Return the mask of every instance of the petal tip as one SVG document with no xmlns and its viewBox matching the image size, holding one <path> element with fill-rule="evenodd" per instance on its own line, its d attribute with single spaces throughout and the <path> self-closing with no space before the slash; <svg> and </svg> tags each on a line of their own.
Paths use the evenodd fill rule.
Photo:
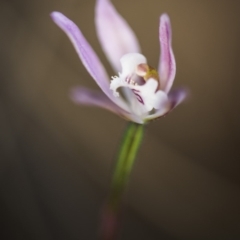
<svg viewBox="0 0 240 240">
<path fill-rule="evenodd" d="M 65 22 L 67 21 L 66 15 L 65 17 L 61 12 L 55 11 L 54 11 L 50 13 L 50 16 L 55 23 L 60 26 L 61 25 Z"/>
<path fill-rule="evenodd" d="M 61 13 L 57 11 L 54 11 L 50 13 L 50 17 L 54 20 L 60 17 L 61 17 L 62 14 Z"/>
<path fill-rule="evenodd" d="M 96 4 L 95 7 L 96 5 L 95 10 L 97 14 L 99 11 L 103 11 L 110 7 L 113 7 L 110 1 L 108 0 L 96 0 Z"/>
<path fill-rule="evenodd" d="M 81 93 L 79 93 L 79 88 L 75 87 L 73 89 L 72 87 L 69 91 L 69 97 L 74 103 L 78 103 L 79 102 L 79 98 L 81 98 Z"/>
<path fill-rule="evenodd" d="M 161 21 L 166 22 L 170 22 L 170 18 L 168 14 L 167 13 L 163 13 L 162 15 L 161 13 L 160 19 Z"/>
<path fill-rule="evenodd" d="M 160 35 L 170 34 L 169 35 L 169 39 L 171 43 L 171 23 L 169 15 L 167 13 L 163 13 L 160 17 Z"/>
<path fill-rule="evenodd" d="M 185 88 L 178 88 L 180 89 L 172 90 L 169 94 L 169 99 L 171 103 L 171 109 L 175 108 L 175 107 L 181 103 L 189 97 L 190 93 L 189 89 Z"/>
</svg>

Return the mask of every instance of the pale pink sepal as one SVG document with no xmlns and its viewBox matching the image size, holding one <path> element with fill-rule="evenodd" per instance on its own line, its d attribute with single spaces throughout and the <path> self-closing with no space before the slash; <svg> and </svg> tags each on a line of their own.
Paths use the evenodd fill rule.
<svg viewBox="0 0 240 240">
<path fill-rule="evenodd" d="M 161 50 L 159 62 L 159 69 L 158 67 L 160 78 L 160 85 L 161 89 L 167 93 L 168 93 L 172 86 L 175 77 L 176 71 L 176 63 L 171 44 L 172 39 L 171 26 L 170 20 L 167 14 L 163 14 L 160 18 L 159 33 L 160 46 Z"/>
<path fill-rule="evenodd" d="M 112 4 L 109 0 L 97 0 L 95 16 L 95 20 L 96 28 L 99 40 L 106 55 L 109 61 L 116 72 L 118 72 L 121 70 L 120 61 L 119 61 L 124 54 L 131 53 L 136 53 L 140 52 L 140 49 L 138 41 L 134 33 L 128 24 L 120 14 L 116 10 Z"/>
<path fill-rule="evenodd" d="M 83 64 L 93 78 L 99 86 L 108 97 L 112 98 L 112 93 L 109 88 L 109 79 L 103 66 L 98 57 L 79 29 L 76 25 L 75 23 L 74 23 L 60 12 L 53 12 L 52 11 L 51 16 L 53 20 L 67 35 L 71 41 Z"/>
<path fill-rule="evenodd" d="M 171 105 L 171 110 L 173 109 L 186 99 L 189 95 L 189 91 L 187 89 L 183 88 L 181 88 L 177 89 L 171 90 L 169 94 L 168 93 L 168 98 Z"/>
<path fill-rule="evenodd" d="M 139 124 L 143 124 L 143 120 L 137 116 L 133 114 L 126 111 L 119 107 L 107 97 L 104 93 L 92 90 L 82 87 L 76 87 L 71 90 L 70 94 L 70 98 L 77 104 L 89 106 L 101 107 L 102 108 L 110 111 L 128 120 L 139 123 Z"/>
<path fill-rule="evenodd" d="M 100 107 L 111 111 L 119 115 L 123 116 L 129 114 L 129 113 L 125 111 L 121 108 L 119 107 L 107 97 L 104 93 L 92 90 L 82 87 L 76 87 L 72 89 L 71 88 L 70 95 L 71 99 L 76 103 L 78 104 L 92 106 Z"/>
</svg>

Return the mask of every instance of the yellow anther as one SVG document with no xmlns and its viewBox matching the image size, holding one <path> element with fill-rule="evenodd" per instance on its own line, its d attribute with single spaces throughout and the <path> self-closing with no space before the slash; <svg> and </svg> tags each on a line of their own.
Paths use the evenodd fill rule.
<svg viewBox="0 0 240 240">
<path fill-rule="evenodd" d="M 158 73 L 155 69 L 148 65 L 144 63 L 138 65 L 136 70 L 136 74 L 142 77 L 146 81 L 151 78 L 157 80 L 159 83 L 159 78 Z"/>
</svg>

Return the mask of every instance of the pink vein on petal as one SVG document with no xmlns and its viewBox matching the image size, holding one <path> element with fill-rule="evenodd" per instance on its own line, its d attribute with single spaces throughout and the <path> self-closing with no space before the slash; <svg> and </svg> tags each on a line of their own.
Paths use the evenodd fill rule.
<svg viewBox="0 0 240 240">
<path fill-rule="evenodd" d="M 158 71 L 159 69 L 160 81 L 161 89 L 168 93 L 172 86 L 175 77 L 176 71 L 176 63 L 171 44 L 172 37 L 170 20 L 167 14 L 163 14 L 160 18 L 159 32 L 159 36 L 161 51 Z"/>
</svg>

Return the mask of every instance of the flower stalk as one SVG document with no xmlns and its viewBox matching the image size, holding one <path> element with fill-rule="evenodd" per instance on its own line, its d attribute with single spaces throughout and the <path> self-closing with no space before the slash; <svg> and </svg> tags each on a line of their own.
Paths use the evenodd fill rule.
<svg viewBox="0 0 240 240">
<path fill-rule="evenodd" d="M 122 196 L 128 182 L 129 177 L 134 164 L 137 153 L 140 146 L 143 135 L 144 129 L 144 125 L 137 124 L 132 122 L 131 121 L 128 125 L 126 130 L 124 134 L 120 149 L 118 156 L 116 165 L 113 177 L 109 200 L 111 205 L 113 209 L 117 210 L 121 201 Z"/>
<path fill-rule="evenodd" d="M 114 172 L 109 195 L 106 208 L 104 209 L 101 230 L 102 239 L 107 240 L 114 240 L 118 231 L 119 221 L 119 216 L 121 208 L 122 199 L 127 186 L 132 169 L 141 143 L 144 131 L 144 125 L 139 124 L 131 122 L 128 125 L 123 137 L 120 147 Z"/>
</svg>

